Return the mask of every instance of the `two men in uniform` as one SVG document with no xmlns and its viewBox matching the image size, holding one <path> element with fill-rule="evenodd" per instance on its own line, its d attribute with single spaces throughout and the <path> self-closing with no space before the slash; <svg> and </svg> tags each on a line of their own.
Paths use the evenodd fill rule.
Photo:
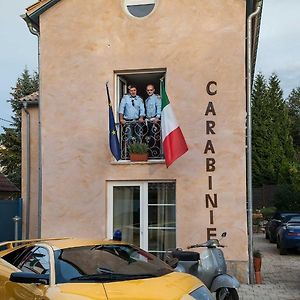
<svg viewBox="0 0 300 300">
<path fill-rule="evenodd" d="M 155 94 L 155 89 L 153 84 L 147 84 L 146 91 L 148 96 L 144 103 L 141 97 L 137 96 L 137 88 L 133 85 L 129 86 L 129 93 L 124 95 L 120 103 L 119 110 L 119 116 L 120 122 L 124 127 L 126 142 L 131 144 L 132 140 L 140 143 L 142 140 L 142 136 L 143 132 L 142 125 L 146 119 L 149 135 L 150 141 L 154 136 L 156 130 L 157 132 L 157 128 L 155 125 L 160 121 L 161 109 L 161 101 L 160 96 Z"/>
</svg>

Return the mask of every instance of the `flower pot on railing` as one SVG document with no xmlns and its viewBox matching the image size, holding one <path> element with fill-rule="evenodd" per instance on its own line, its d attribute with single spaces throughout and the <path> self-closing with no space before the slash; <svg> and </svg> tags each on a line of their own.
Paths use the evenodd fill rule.
<svg viewBox="0 0 300 300">
<path fill-rule="evenodd" d="M 133 162 L 143 161 L 147 161 L 148 159 L 148 153 L 140 153 L 142 154 L 136 153 L 130 153 L 130 160 Z"/>
<path fill-rule="evenodd" d="M 262 255 L 260 251 L 258 250 L 254 250 L 253 255 L 253 262 L 255 274 L 255 280 L 256 284 L 261 284 L 262 282 L 261 269 L 262 259 Z"/>
<path fill-rule="evenodd" d="M 148 159 L 148 150 L 149 148 L 147 144 L 143 143 L 134 143 L 129 146 L 129 152 L 130 160 L 133 162 L 143 161 L 147 161 Z"/>
</svg>

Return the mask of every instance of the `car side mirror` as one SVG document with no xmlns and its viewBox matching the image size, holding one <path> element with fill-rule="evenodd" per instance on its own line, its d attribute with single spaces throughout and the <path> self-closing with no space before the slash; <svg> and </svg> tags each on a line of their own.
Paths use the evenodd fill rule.
<svg viewBox="0 0 300 300">
<path fill-rule="evenodd" d="M 12 272 L 10 276 L 10 281 L 19 283 L 23 283 L 27 284 L 36 283 L 47 285 L 49 285 L 50 278 L 49 274 L 40 274 L 21 272 Z"/>
</svg>

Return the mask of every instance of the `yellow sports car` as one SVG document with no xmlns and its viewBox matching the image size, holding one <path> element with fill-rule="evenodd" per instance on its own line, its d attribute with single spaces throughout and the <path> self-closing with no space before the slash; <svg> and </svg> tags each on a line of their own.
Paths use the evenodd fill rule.
<svg viewBox="0 0 300 300">
<path fill-rule="evenodd" d="M 99 241 L 72 239 L 60 239 L 34 240 L 17 241 L 18 245 L 14 246 L 15 242 L 8 242 L 0 243 L 0 270 L 0 300 L 85 300 L 120 299 L 124 300 L 147 299 L 198 299 L 209 300 L 213 299 L 212 295 L 199 279 L 188 274 L 175 272 L 165 263 L 151 254 L 139 248 L 129 244 L 115 241 Z"/>
</svg>

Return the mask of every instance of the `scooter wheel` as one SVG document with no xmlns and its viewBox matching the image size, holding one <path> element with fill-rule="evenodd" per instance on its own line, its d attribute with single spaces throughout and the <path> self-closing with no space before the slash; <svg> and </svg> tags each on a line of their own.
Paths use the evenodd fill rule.
<svg viewBox="0 0 300 300">
<path fill-rule="evenodd" d="M 236 289 L 232 288 L 227 288 L 223 287 L 225 288 L 221 288 L 216 291 L 216 299 L 219 300 L 239 300 L 239 297 Z"/>
</svg>

